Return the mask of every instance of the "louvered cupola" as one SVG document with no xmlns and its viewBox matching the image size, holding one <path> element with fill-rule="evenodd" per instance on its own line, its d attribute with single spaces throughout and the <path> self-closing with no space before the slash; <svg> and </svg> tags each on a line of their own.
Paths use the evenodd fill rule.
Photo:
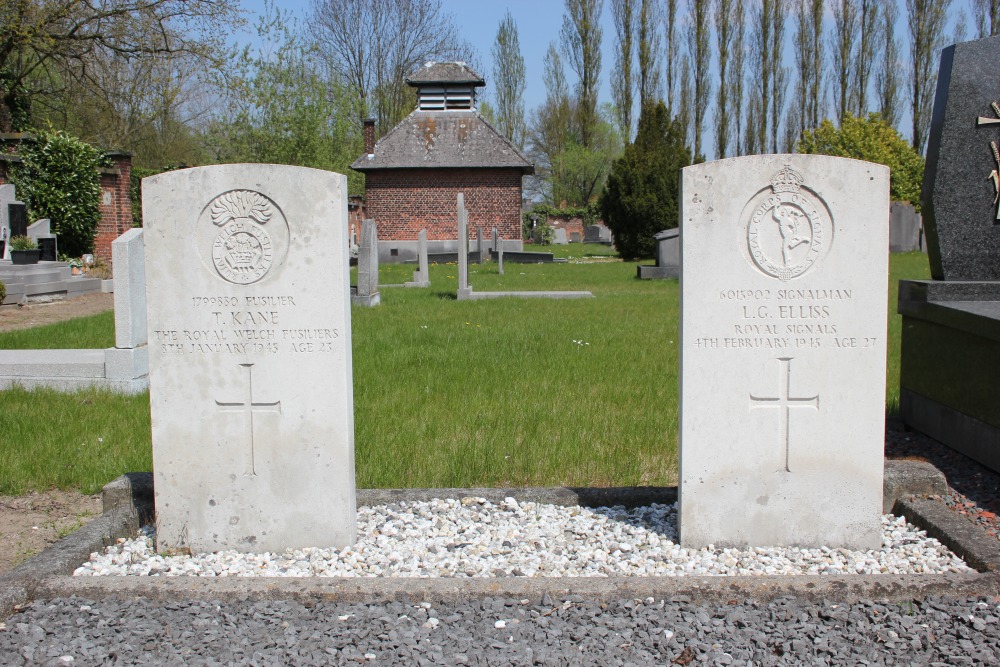
<svg viewBox="0 0 1000 667">
<path fill-rule="evenodd" d="M 442 63 L 428 62 L 411 76 L 406 78 L 406 83 L 411 86 L 417 88 L 418 111 L 456 111 L 461 110 L 474 111 L 476 107 L 476 88 L 484 86 L 486 82 L 463 62 L 450 62 Z"/>
</svg>

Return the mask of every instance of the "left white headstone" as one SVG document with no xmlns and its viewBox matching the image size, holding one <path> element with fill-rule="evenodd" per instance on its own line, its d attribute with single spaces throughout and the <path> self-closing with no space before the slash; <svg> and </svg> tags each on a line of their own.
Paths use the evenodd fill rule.
<svg viewBox="0 0 1000 667">
<path fill-rule="evenodd" d="M 347 177 L 319 170 L 278 165 L 244 164 L 201 167 L 162 174 L 142 181 L 157 543 L 158 550 L 190 549 L 194 553 L 225 549 L 280 552 L 288 548 L 346 546 L 354 542 L 356 529 L 349 263 L 347 241 Z"/>
</svg>

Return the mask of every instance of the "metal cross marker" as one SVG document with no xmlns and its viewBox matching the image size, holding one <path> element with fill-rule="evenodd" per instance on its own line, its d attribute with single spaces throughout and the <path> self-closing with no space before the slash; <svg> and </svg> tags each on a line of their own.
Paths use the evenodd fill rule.
<svg viewBox="0 0 1000 667">
<path fill-rule="evenodd" d="M 779 422 L 779 439 L 785 450 L 784 469 L 790 473 L 789 458 L 790 447 L 789 436 L 790 408 L 810 408 L 818 410 L 819 404 L 819 395 L 811 397 L 790 397 L 790 363 L 793 358 L 779 358 L 779 397 L 757 397 L 750 393 L 750 409 L 761 408 L 777 408 L 782 411 Z"/>
<path fill-rule="evenodd" d="M 247 368 L 247 376 L 245 396 L 243 402 L 223 402 L 215 400 L 216 405 L 220 408 L 219 412 L 234 412 L 246 415 L 247 421 L 247 429 L 249 433 L 250 449 L 245 476 L 256 476 L 254 456 L 254 412 L 264 412 L 281 413 L 281 401 L 269 402 L 253 402 L 252 368 L 254 364 L 250 363 L 243 363 L 239 366 Z"/>
</svg>

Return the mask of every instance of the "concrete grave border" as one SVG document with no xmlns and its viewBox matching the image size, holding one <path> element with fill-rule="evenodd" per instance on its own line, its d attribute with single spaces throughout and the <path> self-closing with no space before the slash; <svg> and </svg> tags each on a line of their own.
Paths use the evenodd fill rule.
<svg viewBox="0 0 1000 667">
<path fill-rule="evenodd" d="M 900 601 L 940 595 L 957 596 L 1000 595 L 1000 550 L 995 539 L 928 496 L 943 493 L 948 489 L 943 475 L 927 462 L 903 460 L 886 462 L 884 505 L 936 537 L 978 571 L 974 573 L 931 575 L 829 575 L 698 577 L 401 578 L 239 578 L 163 577 L 72 577 L 70 573 L 92 553 L 131 533 L 151 514 L 153 493 L 151 473 L 129 473 L 104 486 L 104 516 L 92 521 L 0 578 L 0 622 L 32 600 L 75 595 L 88 598 L 146 598 L 160 600 L 241 600 L 284 599 L 304 601 L 380 602 L 402 600 L 424 600 L 444 603 L 492 596 L 539 601 L 545 593 L 554 598 L 577 596 L 599 600 L 652 597 L 718 603 L 749 598 L 761 601 L 792 595 L 812 601 L 836 600 L 848 603 L 866 599 Z M 357 490 L 359 506 L 442 497 L 482 497 L 496 501 L 512 495 L 519 500 L 568 505 L 642 505 L 654 502 L 674 502 L 676 487 L 620 487 L 616 488 L 424 489 Z"/>
</svg>

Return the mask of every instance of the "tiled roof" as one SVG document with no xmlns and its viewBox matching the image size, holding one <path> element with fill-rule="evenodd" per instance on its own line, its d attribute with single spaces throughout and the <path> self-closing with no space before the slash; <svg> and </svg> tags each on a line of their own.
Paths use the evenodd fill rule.
<svg viewBox="0 0 1000 667">
<path fill-rule="evenodd" d="M 485 80 L 463 62 L 427 62 L 404 80 L 411 86 L 417 86 L 437 83 L 452 84 L 471 84 L 475 86 L 485 86 Z"/>
<path fill-rule="evenodd" d="M 475 111 L 414 111 L 375 144 L 373 155 L 364 154 L 351 165 L 352 169 L 363 172 L 381 169 L 412 168 L 461 168 L 465 167 L 516 168 L 527 174 L 534 173 L 533 164 L 512 144 Z"/>
</svg>

